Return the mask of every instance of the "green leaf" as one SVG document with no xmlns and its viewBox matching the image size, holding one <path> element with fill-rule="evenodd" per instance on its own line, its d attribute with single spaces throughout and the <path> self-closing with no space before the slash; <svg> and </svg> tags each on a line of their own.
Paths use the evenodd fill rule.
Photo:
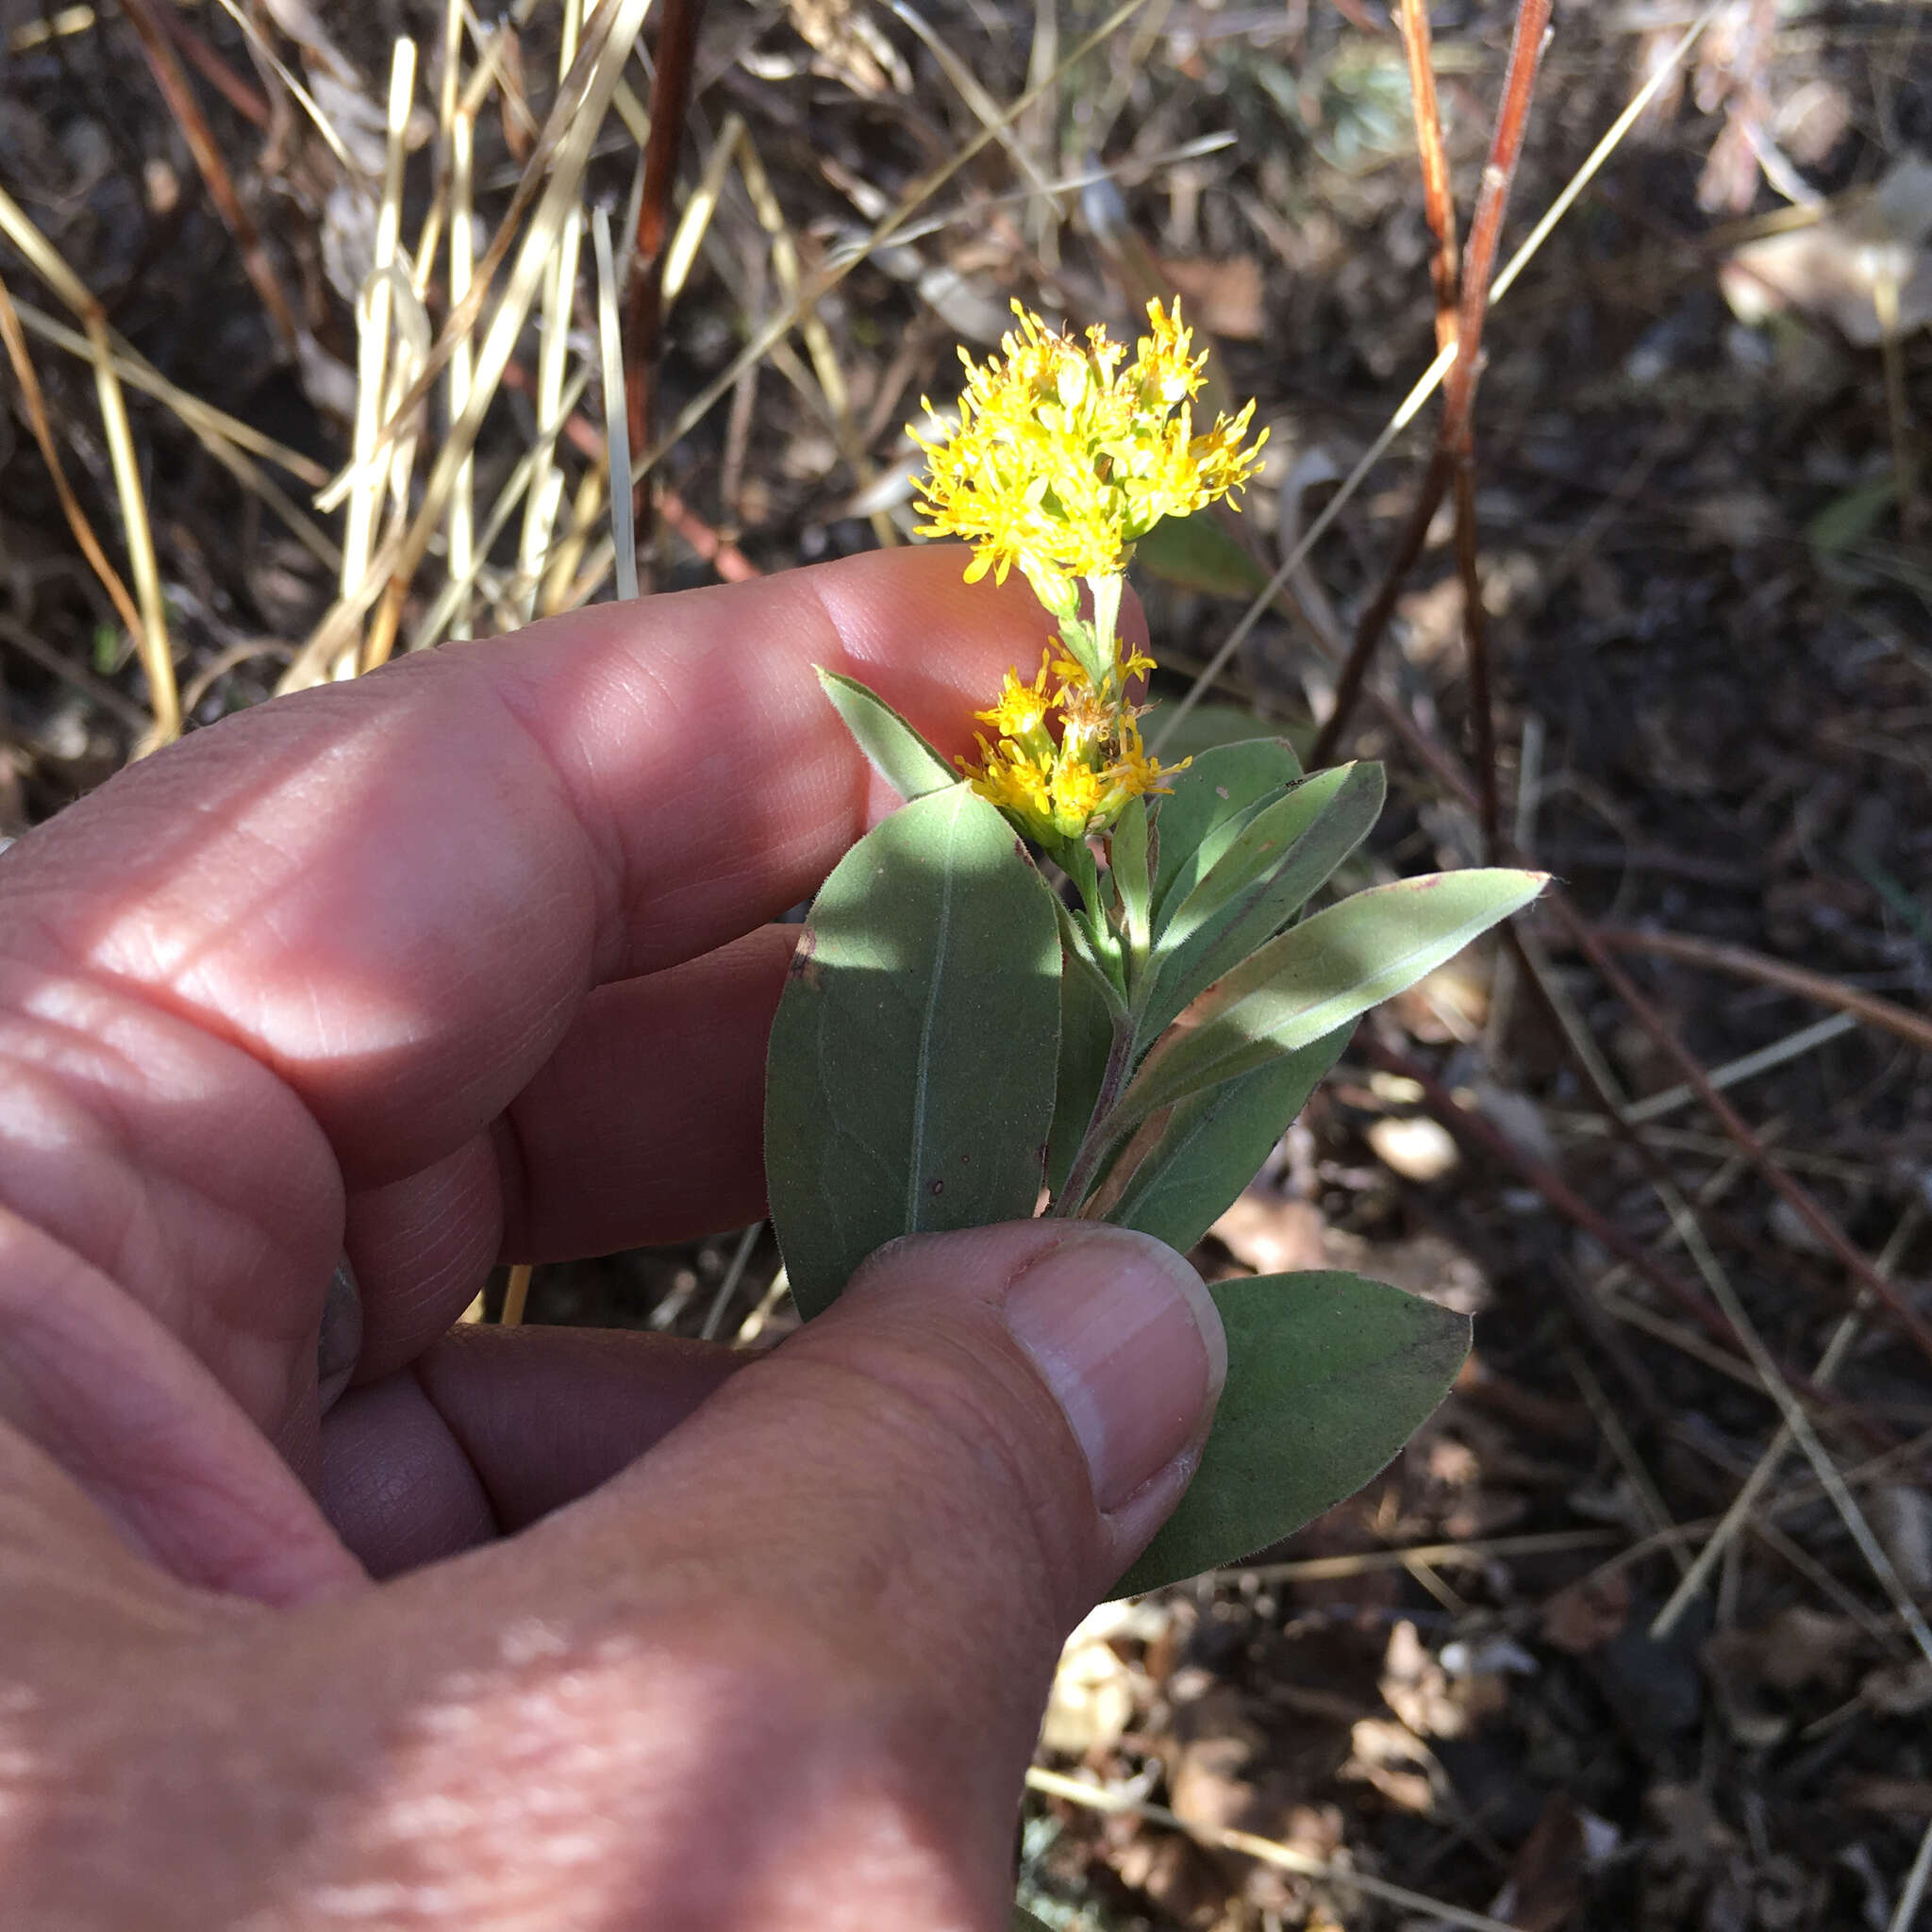
<svg viewBox="0 0 1932 1932">
<path fill-rule="evenodd" d="M 1118 1126 L 1313 1041 L 1409 986 L 1541 892 L 1546 874 L 1481 869 L 1410 878 L 1357 893 L 1295 925 L 1224 974 L 1195 1006 L 1191 1026 L 1166 1034 L 1151 1048 L 1115 1113 Z"/>
<path fill-rule="evenodd" d="M 1183 1253 L 1191 1248 L 1247 1186 L 1340 1056 L 1354 1029 L 1347 1024 L 1300 1051 L 1284 1055 L 1177 1105 L 1152 1148 L 1141 1158 L 1105 1219 L 1153 1235 Z"/>
<path fill-rule="evenodd" d="M 1385 797 L 1385 776 L 1377 764 L 1355 764 L 1317 773 L 1254 814 L 1214 866 L 1172 914 L 1161 936 L 1157 981 L 1144 1008 L 1139 1033 L 1142 1042 L 1155 1038 L 1200 992 L 1277 933 L 1374 827 Z"/>
<path fill-rule="evenodd" d="M 1117 1587 L 1118 1595 L 1138 1593 L 1240 1560 L 1279 1541 L 1359 1488 L 1390 1461 L 1447 1391 L 1468 1352 L 1468 1319 L 1391 1287 L 1346 1273 L 1317 1272 L 1226 1281 L 1209 1286 L 1228 1336 L 1229 1373 L 1199 1470 L 1174 1513 Z"/>
<path fill-rule="evenodd" d="M 767 1066 L 766 1159 L 771 1212 L 796 1301 L 808 1319 L 828 1306 L 873 1250 L 905 1232 L 968 1227 L 1032 1214 L 1053 1107 L 1059 1005 L 1060 949 L 1053 897 L 998 810 L 958 783 L 893 813 L 849 851 L 817 895 L 774 1018 Z"/>
<path fill-rule="evenodd" d="M 1252 811 L 1303 775 L 1298 759 L 1285 739 L 1264 737 L 1204 751 L 1174 780 L 1172 791 L 1161 797 L 1155 824 L 1159 847 L 1152 898 L 1158 934 L 1164 909 L 1186 895 L 1231 841 Z"/>
<path fill-rule="evenodd" d="M 817 667 L 817 674 L 825 693 L 874 768 L 908 802 L 959 783 L 959 774 L 908 721 L 869 688 L 849 677 Z"/>
<path fill-rule="evenodd" d="M 1145 799 L 1138 796 L 1129 802 L 1108 836 L 1110 874 L 1129 948 L 1137 958 L 1145 956 L 1150 937 L 1151 882 L 1149 869 L 1149 820 Z"/>
<path fill-rule="evenodd" d="M 1064 963 L 1060 985 L 1060 1017 L 1055 1108 L 1048 1140 L 1047 1184 L 1057 1196 L 1061 1191 L 1091 1119 L 1113 1042 L 1116 1013 L 1125 1014 L 1119 996 L 1097 966 L 1088 957 L 1070 912 L 1060 907 Z"/>
<path fill-rule="evenodd" d="M 1136 541 L 1133 559 L 1151 575 L 1187 589 L 1247 602 L 1269 586 L 1270 577 L 1208 510 L 1165 518 Z"/>
<path fill-rule="evenodd" d="M 1013 1910 L 1012 1932 L 1054 1932 L 1046 1922 L 1024 1907 L 1016 1904 Z"/>
</svg>

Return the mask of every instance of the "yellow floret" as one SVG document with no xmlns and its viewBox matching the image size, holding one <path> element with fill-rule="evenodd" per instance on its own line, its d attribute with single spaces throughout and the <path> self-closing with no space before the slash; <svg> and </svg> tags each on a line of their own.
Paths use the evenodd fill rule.
<svg viewBox="0 0 1932 1932">
<path fill-rule="evenodd" d="M 1003 338 L 1000 355 L 976 365 L 961 351 L 967 376 L 957 430 L 932 441 L 910 430 L 928 458 L 920 502 L 924 536 L 961 536 L 974 545 L 968 581 L 1020 568 L 1050 608 L 1068 608 L 1074 578 L 1122 575 L 1137 540 L 1165 516 L 1189 513 L 1241 488 L 1254 472 L 1266 433 L 1243 449 L 1254 405 L 1198 435 L 1193 432 L 1191 400 L 1202 385 L 1206 352 L 1194 357 L 1177 302 L 1171 317 L 1158 300 L 1149 304 L 1150 333 L 1137 341 L 1133 359 L 1096 325 L 1080 337 L 1056 333 L 1015 303 L 1020 326 Z"/>
</svg>

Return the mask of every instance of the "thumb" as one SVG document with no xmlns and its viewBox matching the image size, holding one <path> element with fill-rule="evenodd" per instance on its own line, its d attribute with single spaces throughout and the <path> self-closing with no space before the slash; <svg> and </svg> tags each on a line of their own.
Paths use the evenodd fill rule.
<svg viewBox="0 0 1932 1932">
<path fill-rule="evenodd" d="M 1181 1257 L 1149 1237 L 1093 1223 L 1039 1222 L 896 1241 L 869 1261 L 838 1304 L 772 1356 L 741 1371 L 624 1476 L 500 1549 L 489 1594 L 500 1618 L 519 1596 L 574 1659 L 573 1681 L 654 1765 L 651 1790 L 680 1792 L 679 1821 L 613 1814 L 608 1789 L 572 1815 L 607 1815 L 657 1924 L 682 1928 L 1004 1927 L 1009 1924 L 1016 1802 L 1063 1635 L 1142 1548 L 1187 1487 L 1224 1375 L 1225 1343 L 1211 1299 Z M 463 1575 L 469 1559 L 419 1574 L 415 1588 Z"/>
</svg>

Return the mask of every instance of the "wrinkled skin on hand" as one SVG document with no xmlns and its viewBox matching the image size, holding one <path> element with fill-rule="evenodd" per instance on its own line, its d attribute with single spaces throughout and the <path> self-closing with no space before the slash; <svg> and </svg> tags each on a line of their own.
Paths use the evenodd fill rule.
<svg viewBox="0 0 1932 1932">
<path fill-rule="evenodd" d="M 449 1329 L 498 1259 L 556 1260 L 746 1223 L 761 1213 L 761 1056 L 791 936 L 774 921 L 890 804 L 817 690 L 814 662 L 861 676 L 953 752 L 975 694 L 1039 648 L 1043 618 L 1025 592 L 963 587 L 957 552 L 870 557 L 754 585 L 597 609 L 260 708 L 141 764 L 0 857 L 0 1920 L 38 1927 L 1003 1927 L 1016 1793 L 1060 1636 L 1148 1539 L 1185 1484 L 1217 1385 L 1210 1344 L 1180 1364 L 1132 1451 L 1156 1474 L 1116 1499 L 1003 1310 L 1008 1287 L 1069 1240 L 1102 1273 L 1135 1238 L 1038 1223 L 897 1246 L 874 1262 L 833 1313 L 751 1367 L 721 1350 L 633 1334 Z M 355 1387 L 322 1416 L 316 1338 L 329 1275 L 345 1251 L 360 1282 L 366 1332 Z"/>
</svg>

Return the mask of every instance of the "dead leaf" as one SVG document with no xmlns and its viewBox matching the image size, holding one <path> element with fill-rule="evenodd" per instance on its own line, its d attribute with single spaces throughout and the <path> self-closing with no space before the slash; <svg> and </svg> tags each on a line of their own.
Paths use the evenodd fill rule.
<svg viewBox="0 0 1932 1932">
<path fill-rule="evenodd" d="M 1610 1641 L 1622 1631 L 1630 1612 L 1631 1590 L 1626 1573 L 1622 1570 L 1591 1574 L 1557 1591 L 1544 1605 L 1541 1630 L 1545 1641 L 1571 1655 L 1583 1655 Z"/>
<path fill-rule="evenodd" d="M 1537 1822 L 1518 1852 L 1508 1882 L 1512 1897 L 1506 1910 L 1509 1923 L 1529 1932 L 1559 1932 L 1574 1914 L 1581 1899 L 1585 1862 L 1584 1832 L 1576 1809 L 1565 1793 L 1551 1792 Z"/>
<path fill-rule="evenodd" d="M 1734 313 L 1745 324 L 1758 326 L 1776 314 L 1794 311 L 1825 321 L 1860 348 L 1876 346 L 1885 337 L 1884 309 L 1895 300 L 1897 331 L 1907 335 L 1932 322 L 1932 253 L 1925 244 L 1932 234 L 1932 163 L 1909 154 L 1895 164 L 1870 196 L 1840 207 L 1814 225 L 1754 241 L 1737 249 L 1720 270 L 1720 286 Z"/>
<path fill-rule="evenodd" d="M 1190 322 L 1210 336 L 1238 341 L 1258 341 L 1266 331 L 1265 285 L 1261 265 L 1254 257 L 1245 255 L 1228 258 L 1156 258 L 1159 270 L 1184 302 Z"/>
<path fill-rule="evenodd" d="M 1262 1274 L 1319 1269 L 1339 1265 L 1329 1257 L 1324 1240 L 1325 1223 L 1319 1208 L 1312 1203 L 1278 1195 L 1268 1190 L 1251 1187 L 1213 1224 L 1209 1231 L 1238 1261 Z"/>
</svg>

